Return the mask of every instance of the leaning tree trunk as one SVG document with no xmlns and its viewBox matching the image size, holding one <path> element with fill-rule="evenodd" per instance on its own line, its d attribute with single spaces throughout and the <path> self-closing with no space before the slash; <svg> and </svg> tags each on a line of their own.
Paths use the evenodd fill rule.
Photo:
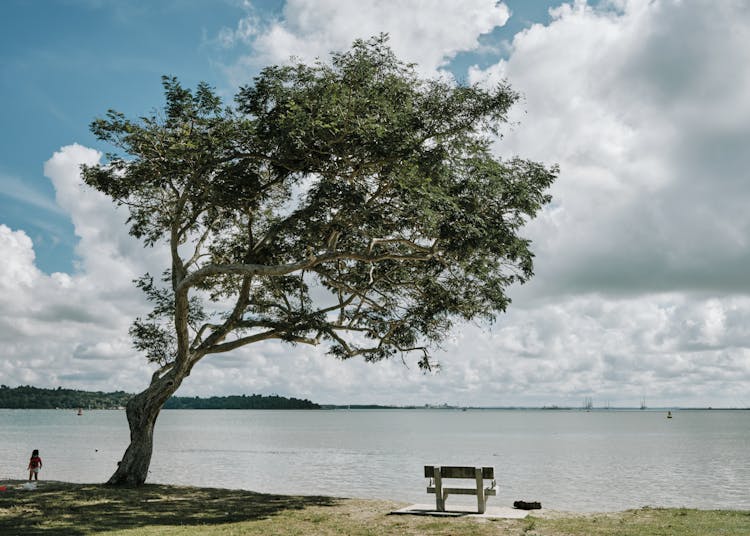
<svg viewBox="0 0 750 536">
<path fill-rule="evenodd" d="M 154 380 L 149 387 L 129 400 L 126 407 L 126 413 L 129 425 L 131 441 L 118 465 L 117 469 L 106 483 L 110 485 L 128 485 L 135 486 L 143 484 L 147 477 L 153 450 L 153 433 L 156 420 L 165 402 L 178 389 L 183 377 L 168 376 Z"/>
</svg>

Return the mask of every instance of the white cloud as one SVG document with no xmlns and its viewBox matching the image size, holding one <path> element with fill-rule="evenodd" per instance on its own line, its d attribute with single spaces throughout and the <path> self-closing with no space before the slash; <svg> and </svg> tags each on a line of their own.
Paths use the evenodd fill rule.
<svg viewBox="0 0 750 536">
<path fill-rule="evenodd" d="M 731 9 L 727 3 L 714 10 L 695 2 L 621 2 L 621 12 L 602 11 L 581 3 L 559 7 L 550 26 L 536 25 L 514 37 L 511 57 L 485 70 L 471 69 L 471 79 L 491 82 L 506 78 L 525 95 L 523 123 L 499 145 L 500 150 L 560 163 L 563 172 L 554 189 L 556 207 L 530 227 L 539 250 L 537 290 L 541 293 L 595 291 L 632 293 L 667 290 L 745 291 L 745 273 L 750 257 L 747 238 L 750 227 L 750 215 L 743 202 L 750 194 L 750 183 L 744 180 L 750 159 L 745 147 L 750 135 L 750 79 L 744 67 L 750 59 L 750 15 L 744 8 Z"/>
<path fill-rule="evenodd" d="M 32 240 L 22 231 L 14 231 L 0 224 L 0 246 L 5 253 L 0 259 L 0 335 L 4 344 L 3 383 L 11 385 L 29 383 L 42 386 L 62 385 L 106 390 L 118 385 L 131 391 L 144 386 L 148 372 L 141 357 L 132 350 L 127 332 L 131 320 L 147 308 L 131 281 L 154 263 L 160 252 L 144 250 L 138 242 L 128 236 L 123 213 L 115 209 L 109 200 L 83 186 L 79 170 L 81 164 L 92 164 L 99 161 L 100 153 L 78 145 L 63 147 L 45 165 L 45 172 L 55 186 L 57 203 L 69 213 L 80 241 L 76 249 L 82 260 L 80 271 L 72 275 L 57 273 L 48 276 L 36 268 Z M 115 369 L 105 360 L 117 360 Z"/>
<path fill-rule="evenodd" d="M 548 26 L 536 25 L 515 36 L 509 58 L 486 69 L 472 68 L 469 79 L 491 83 L 506 79 L 525 95 L 521 124 L 496 145 L 501 154 L 516 154 L 561 165 L 562 172 L 553 189 L 554 205 L 527 228 L 535 243 L 537 275 L 525 289 L 514 292 L 516 302 L 506 325 L 493 333 L 497 345 L 517 356 L 536 354 L 537 372 L 531 362 L 520 361 L 514 385 L 544 386 L 559 397 L 572 393 L 618 399 L 646 396 L 664 403 L 684 403 L 748 405 L 744 393 L 750 385 L 750 337 L 741 320 L 750 314 L 746 274 L 750 256 L 747 238 L 750 228 L 750 215 L 745 206 L 750 190 L 746 177 L 750 159 L 745 147 L 750 137 L 750 83 L 747 73 L 750 11 L 735 3 L 714 4 L 668 1 L 623 1 L 617 10 L 596 9 L 581 2 L 556 9 Z"/>
<path fill-rule="evenodd" d="M 234 85 L 246 83 L 248 73 L 268 64 L 287 63 L 291 56 L 307 61 L 324 58 L 332 51 L 348 49 L 356 38 L 367 39 L 386 31 L 391 37 L 391 45 L 400 58 L 417 63 L 424 73 L 434 73 L 459 52 L 479 49 L 479 36 L 505 24 L 509 16 L 507 6 L 494 0 L 465 0 L 458 2 L 447 0 L 401 0 L 386 2 L 375 0 L 365 0 L 354 2 L 343 0 L 288 0 L 284 7 L 281 20 L 262 22 L 254 11 L 240 21 L 235 29 L 222 29 L 217 40 L 225 46 L 233 46 L 239 43 L 252 46 L 251 53 L 243 57 L 228 70 Z"/>
<path fill-rule="evenodd" d="M 166 256 L 160 249 L 145 249 L 140 242 L 130 237 L 124 223 L 127 218 L 127 211 L 122 207 L 117 207 L 103 194 L 85 186 L 79 178 L 80 166 L 97 164 L 102 156 L 99 152 L 74 143 L 55 153 L 44 165 L 44 171 L 55 187 L 57 203 L 69 213 L 79 240 L 77 252 L 82 261 L 81 270 L 90 277 L 99 280 L 125 281 L 129 283 L 133 278 L 150 269 L 152 273 L 161 274 Z"/>
<path fill-rule="evenodd" d="M 39 271 L 33 264 L 35 256 L 32 247 L 32 243 L 28 236 L 22 231 L 13 231 L 5 225 L 0 225 L 0 248 L 4 253 L 0 258 L 0 287 L 3 291 L 3 296 L 17 288 L 26 288 L 32 285 L 35 279 L 39 278 Z"/>
</svg>

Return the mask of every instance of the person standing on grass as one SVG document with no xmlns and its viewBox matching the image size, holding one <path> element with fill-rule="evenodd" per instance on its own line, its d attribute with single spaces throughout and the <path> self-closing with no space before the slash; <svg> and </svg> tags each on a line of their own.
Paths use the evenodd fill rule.
<svg viewBox="0 0 750 536">
<path fill-rule="evenodd" d="M 29 481 L 31 481 L 33 476 L 34 480 L 38 480 L 38 473 L 41 468 L 43 464 L 41 458 L 39 457 L 39 453 L 38 449 L 34 449 L 31 456 L 28 467 L 29 473 Z"/>
</svg>

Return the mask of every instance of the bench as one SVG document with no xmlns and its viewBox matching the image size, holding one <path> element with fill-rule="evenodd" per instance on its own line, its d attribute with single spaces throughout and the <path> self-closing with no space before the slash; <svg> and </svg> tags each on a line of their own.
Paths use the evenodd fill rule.
<svg viewBox="0 0 750 536">
<path fill-rule="evenodd" d="M 494 467 L 448 466 L 424 466 L 424 477 L 431 479 L 427 489 L 427 493 L 434 493 L 436 497 L 436 511 L 445 512 L 445 501 L 450 494 L 459 495 L 477 495 L 478 513 L 484 514 L 488 496 L 496 495 L 496 483 L 494 479 Z M 472 479 L 475 483 L 475 487 L 446 487 L 444 479 Z M 483 486 L 485 479 L 491 480 L 491 485 L 487 487 Z"/>
</svg>

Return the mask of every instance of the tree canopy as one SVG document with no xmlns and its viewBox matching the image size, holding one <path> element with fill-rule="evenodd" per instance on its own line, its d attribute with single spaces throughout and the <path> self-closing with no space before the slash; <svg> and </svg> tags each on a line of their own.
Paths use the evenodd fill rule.
<svg viewBox="0 0 750 536">
<path fill-rule="evenodd" d="M 506 83 L 490 89 L 419 77 L 412 65 L 398 61 L 382 35 L 311 65 L 270 66 L 238 92 L 233 106 L 225 106 L 210 86 L 200 83 L 194 91 L 184 88 L 175 77 L 163 77 L 166 102 L 164 109 L 134 120 L 112 110 L 92 124 L 93 133 L 116 148 L 103 165 L 84 168 L 84 181 L 130 209 L 130 232 L 150 246 L 167 245 L 172 263 L 157 280 L 148 274 L 137 282 L 155 306 L 150 315 L 135 321 L 131 330 L 137 348 L 160 366 L 152 379 L 152 395 L 162 385 L 174 390 L 200 359 L 264 340 L 326 345 L 330 354 L 341 359 L 360 355 L 370 361 L 416 352 L 421 367 L 430 368 L 430 347 L 444 338 L 456 320 L 493 319 L 510 304 L 505 288 L 533 276 L 531 243 L 518 233 L 550 199 L 546 191 L 556 176 L 556 168 L 520 158 L 502 159 L 492 154 L 491 143 L 519 96 Z"/>
</svg>

